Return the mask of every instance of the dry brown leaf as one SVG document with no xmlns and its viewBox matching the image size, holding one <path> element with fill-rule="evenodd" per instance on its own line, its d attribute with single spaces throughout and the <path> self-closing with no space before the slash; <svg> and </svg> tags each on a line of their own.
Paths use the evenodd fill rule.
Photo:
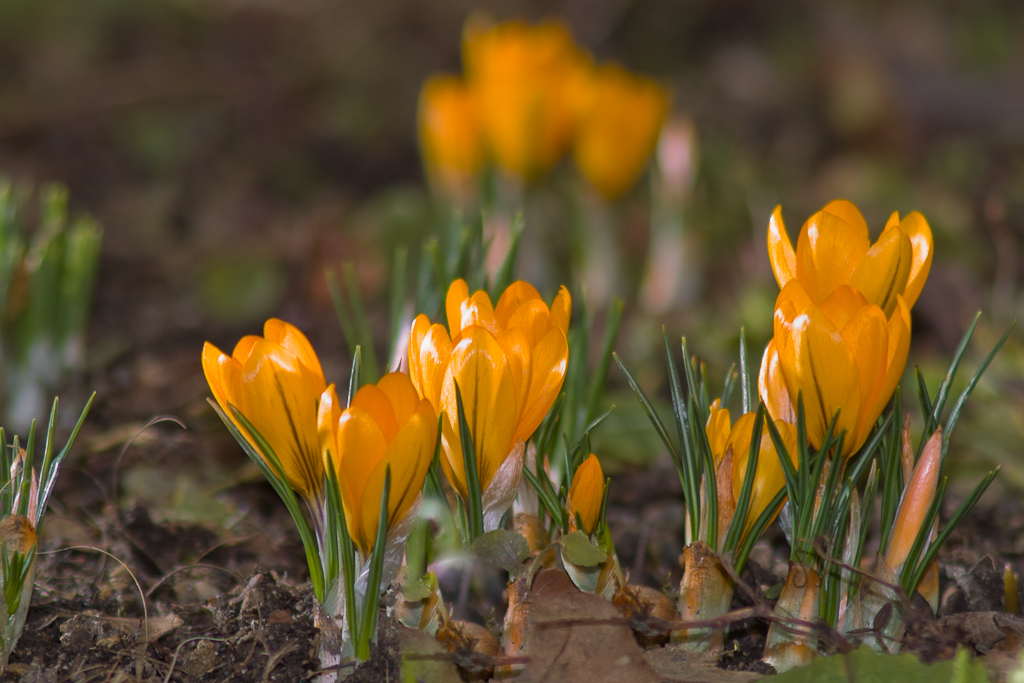
<svg viewBox="0 0 1024 683">
<path fill-rule="evenodd" d="M 528 597 L 533 607 L 534 621 L 527 634 L 527 653 L 530 659 L 519 681 L 523 683 L 619 683 L 623 681 L 634 683 L 656 683 L 660 680 L 644 659 L 642 650 L 614 607 L 604 599 L 578 590 L 564 571 L 544 570 L 537 575 Z"/>
<path fill-rule="evenodd" d="M 670 645 L 662 648 L 648 650 L 645 654 L 645 659 L 664 683 L 747 683 L 761 679 L 762 675 L 754 672 L 725 670 L 718 667 L 720 653 L 712 652 L 696 652 L 677 645 Z"/>
</svg>

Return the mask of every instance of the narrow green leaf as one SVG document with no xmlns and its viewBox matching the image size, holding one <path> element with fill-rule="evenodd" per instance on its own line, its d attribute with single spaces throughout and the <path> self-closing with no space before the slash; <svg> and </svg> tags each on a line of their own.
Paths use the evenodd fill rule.
<svg viewBox="0 0 1024 683">
<path fill-rule="evenodd" d="M 745 336 L 745 330 L 741 326 L 740 333 L 740 369 L 742 396 L 742 409 L 744 414 L 751 412 L 753 402 L 753 398 L 756 394 L 752 389 L 747 352 Z M 723 400 L 723 408 L 726 407 Z"/>
<path fill-rule="evenodd" d="M 603 339 L 598 363 L 592 374 L 587 395 L 586 408 L 584 422 L 592 422 L 597 414 L 609 371 L 611 359 L 623 316 L 624 306 L 622 299 L 614 298 L 609 306 Z"/>
<path fill-rule="evenodd" d="M 214 400 L 207 400 L 220 417 L 229 431 L 281 498 L 293 519 L 300 534 L 307 560 L 315 595 L 322 602 L 325 597 L 325 580 L 318 542 L 310 525 L 303 513 L 296 496 L 289 484 L 281 463 L 273 450 L 258 431 L 236 407 L 228 405 L 233 415 L 256 442 L 255 448 Z"/>
<path fill-rule="evenodd" d="M 465 469 L 468 499 L 466 503 L 467 513 L 467 545 L 472 545 L 476 538 L 484 532 L 483 525 L 482 494 L 479 479 L 476 454 L 471 433 L 466 419 L 460 387 L 456 381 L 456 397 L 459 429 Z"/>
<path fill-rule="evenodd" d="M 1005 343 L 1013 329 L 1015 324 L 1011 324 L 1000 339 L 984 359 L 978 369 L 972 377 L 967 386 L 960 395 L 950 414 L 943 431 L 943 461 L 948 448 L 948 444 L 960 414 L 968 399 L 972 393 L 981 377 L 995 356 Z"/>
<path fill-rule="evenodd" d="M 369 575 L 361 620 L 359 639 L 356 643 L 357 656 L 364 661 L 370 657 L 369 642 L 376 642 L 381 590 L 380 584 L 382 577 L 384 558 L 386 553 L 388 522 L 388 502 L 391 484 L 390 463 L 386 467 L 380 504 L 378 529 L 373 550 L 371 554 Z"/>
<path fill-rule="evenodd" d="M 759 457 L 760 445 L 765 419 L 765 410 L 762 403 L 758 408 L 752 432 L 747 464 L 740 492 L 722 551 L 730 554 L 739 542 L 749 507 Z"/>
</svg>

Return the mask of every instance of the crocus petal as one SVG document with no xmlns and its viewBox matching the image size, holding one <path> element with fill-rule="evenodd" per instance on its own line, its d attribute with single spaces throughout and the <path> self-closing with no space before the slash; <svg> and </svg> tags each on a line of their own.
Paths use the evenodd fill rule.
<svg viewBox="0 0 1024 683">
<path fill-rule="evenodd" d="M 720 407 L 721 399 L 715 399 L 709 407 L 709 415 L 705 431 L 713 457 L 717 466 L 725 452 L 728 438 L 731 430 L 730 411 Z"/>
<path fill-rule="evenodd" d="M 264 337 L 269 341 L 277 343 L 284 349 L 294 355 L 306 372 L 306 379 L 311 382 L 314 386 L 326 388 L 326 384 L 320 362 L 306 336 L 295 327 L 276 318 L 266 320 L 264 327 Z"/>
<path fill-rule="evenodd" d="M 869 413 L 877 418 L 891 398 L 903 374 L 909 351 L 911 332 L 911 320 L 909 307 L 904 301 L 902 297 L 898 297 L 896 309 L 888 322 L 886 361 L 885 377 L 878 392 L 869 408 Z"/>
<path fill-rule="evenodd" d="M 908 308 L 912 308 L 920 294 L 929 273 L 933 254 L 933 238 L 929 225 L 922 215 L 917 212 L 912 212 L 904 218 L 900 225 L 901 229 L 909 238 L 912 244 L 913 257 L 909 277 L 903 293 L 903 297 Z"/>
<path fill-rule="evenodd" d="M 563 334 L 567 335 L 571 316 L 571 297 L 566 287 L 561 286 L 551 306 L 551 322 L 553 326 L 562 330 Z"/>
<path fill-rule="evenodd" d="M 760 399 L 764 402 L 769 415 L 774 419 L 791 423 L 795 423 L 796 419 L 795 413 L 784 377 L 781 370 L 779 353 L 776 349 L 774 339 L 766 347 L 761 363 L 758 382 Z"/>
<path fill-rule="evenodd" d="M 820 310 L 812 306 L 794 321 L 791 354 L 787 357 L 780 354 L 780 363 L 791 397 L 802 391 L 809 440 L 816 445 L 823 443 L 830 423 L 837 410 L 842 409 L 836 428 L 837 433 L 845 429 L 848 433 L 847 441 L 855 428 L 860 400 L 860 391 L 857 366 L 839 331 L 828 320 Z"/>
<path fill-rule="evenodd" d="M 875 401 L 875 397 L 882 388 L 885 378 L 888 341 L 888 323 L 881 309 L 873 305 L 863 307 L 844 327 L 840 332 L 856 363 L 862 404 L 855 407 L 851 406 L 845 407 L 846 412 L 852 407 L 858 412 L 855 429 L 846 435 L 844 446 L 844 454 L 854 453 L 863 443 L 871 426 L 879 415 L 870 411 Z"/>
<path fill-rule="evenodd" d="M 388 396 L 377 385 L 367 385 L 359 390 L 353 398 L 349 407 L 361 409 L 376 422 L 386 442 L 391 442 L 398 432 L 399 424 Z"/>
<path fill-rule="evenodd" d="M 904 291 L 910 274 L 913 254 L 911 241 L 903 231 L 897 226 L 885 230 L 876 243 L 867 252 L 854 270 L 849 280 L 849 285 L 861 292 L 868 301 L 881 307 L 886 316 L 890 316 L 896 305 L 896 296 Z"/>
<path fill-rule="evenodd" d="M 485 291 L 479 290 L 461 303 L 461 335 L 470 326 L 482 327 L 493 335 L 497 334 L 498 328 L 490 298 Z"/>
<path fill-rule="evenodd" d="M 366 555 L 373 551 L 379 520 L 380 505 L 386 468 L 390 465 L 391 477 L 388 504 L 388 528 L 392 527 L 407 515 L 418 497 L 433 455 L 433 440 L 437 426 L 428 423 L 422 416 L 416 415 L 403 426 L 394 439 L 387 446 L 386 451 L 367 477 L 360 493 L 361 498 L 358 504 L 360 524 L 358 529 L 360 550 Z"/>
<path fill-rule="evenodd" d="M 376 387 L 385 395 L 392 410 L 397 426 L 401 427 L 417 412 L 420 404 L 420 398 L 408 375 L 402 372 L 393 372 L 384 375 L 377 383 Z"/>
<path fill-rule="evenodd" d="M 207 342 L 203 346 L 202 359 L 202 365 L 206 379 L 219 405 L 233 419 L 227 405 L 230 401 L 224 376 L 225 372 L 224 366 L 233 363 L 232 359 L 211 343 Z"/>
<path fill-rule="evenodd" d="M 842 209 L 838 214 L 830 212 L 830 208 L 846 209 L 846 204 L 835 202 L 811 217 L 804 226 L 798 239 L 796 255 L 796 271 L 797 277 L 813 302 L 820 305 L 838 286 L 848 283 L 851 274 L 870 246 L 866 227 L 860 214 L 853 209 L 859 219 L 852 224 L 846 220 L 850 212 Z"/>
<path fill-rule="evenodd" d="M 309 382 L 307 373 L 295 357 L 275 343 L 260 339 L 255 344 L 242 369 L 242 376 L 245 385 L 238 408 L 260 433 L 278 457 L 293 488 L 306 496 L 315 496 L 322 484 L 322 465 L 316 431 L 317 398 L 325 388 Z"/>
<path fill-rule="evenodd" d="M 447 330 L 440 324 L 431 325 L 426 315 L 421 314 L 415 319 L 410 336 L 408 353 L 411 379 L 418 392 L 433 405 L 437 413 L 442 410 L 440 398 L 444 375 L 452 350 L 452 343 Z"/>
<path fill-rule="evenodd" d="M 533 350 L 524 330 L 518 328 L 514 328 L 509 330 L 501 331 L 496 338 L 504 353 L 510 368 L 515 387 L 516 405 L 522 407 L 525 403 L 530 385 L 531 371 L 533 363 Z"/>
<path fill-rule="evenodd" d="M 389 444 L 379 426 L 370 414 L 356 407 L 350 407 L 341 414 L 336 431 L 337 451 L 335 457 L 335 465 L 341 489 L 347 524 L 354 538 L 364 526 L 363 517 L 366 508 L 362 503 L 368 483 L 375 469 L 384 459 Z M 377 500 L 379 506 L 379 494 Z"/>
<path fill-rule="evenodd" d="M 462 329 L 462 312 L 461 308 L 463 301 L 469 298 L 469 291 L 467 283 L 463 279 L 458 279 L 451 284 L 447 293 L 445 306 L 450 334 L 452 340 L 459 335 Z"/>
<path fill-rule="evenodd" d="M 781 205 L 775 208 L 769 221 L 767 240 L 769 257 L 776 280 L 781 290 L 792 279 L 796 276 L 796 255 L 789 236 L 786 231 L 782 215 Z"/>
<path fill-rule="evenodd" d="M 568 344 L 564 334 L 559 328 L 553 328 L 538 342 L 532 352 L 530 380 L 516 431 L 516 438 L 527 440 L 539 426 L 555 401 L 562 386 L 567 369 L 568 351 Z"/>
<path fill-rule="evenodd" d="M 495 307 L 495 318 L 500 327 L 507 328 L 511 317 L 520 306 L 531 301 L 540 301 L 540 294 L 532 285 L 524 281 L 516 281 L 506 288 Z"/>
<path fill-rule="evenodd" d="M 455 386 L 457 382 L 461 391 L 468 426 L 473 437 L 481 488 L 485 489 L 509 453 L 516 424 L 514 380 L 503 350 L 491 334 L 478 326 L 465 329 L 463 338 L 452 352 L 442 390 L 441 403 L 448 408 L 448 421 L 452 428 L 453 439 L 445 444 L 446 452 L 457 453 L 460 461 L 462 457 L 458 434 Z"/>
<path fill-rule="evenodd" d="M 530 345 L 536 345 L 551 326 L 549 308 L 539 298 L 524 303 L 517 308 L 509 320 L 507 327 L 521 329 L 526 335 Z"/>
<path fill-rule="evenodd" d="M 936 494 L 940 473 L 942 432 L 940 427 L 929 439 L 902 494 L 885 558 L 888 565 L 898 570 L 906 560 L 917 535 Z"/>
<path fill-rule="evenodd" d="M 784 456 L 776 448 L 766 426 L 762 433 L 750 502 L 744 524 L 744 535 L 749 532 L 753 525 L 771 501 L 785 485 L 785 476 L 779 459 Z M 797 438 L 795 425 L 777 419 L 774 423 L 786 447 L 786 451 L 794 466 L 797 467 Z M 749 444 L 746 453 L 738 453 L 734 463 L 733 496 L 738 498 L 742 487 L 749 456 Z"/>
</svg>

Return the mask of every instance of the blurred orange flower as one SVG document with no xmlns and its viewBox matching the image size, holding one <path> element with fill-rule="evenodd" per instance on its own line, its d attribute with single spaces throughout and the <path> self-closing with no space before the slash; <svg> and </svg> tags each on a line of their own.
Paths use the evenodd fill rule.
<svg viewBox="0 0 1024 683">
<path fill-rule="evenodd" d="M 530 179 L 548 170 L 565 152 L 571 141 L 577 113 L 580 88 L 590 66 L 590 58 L 574 42 L 569 28 L 559 21 L 547 21 L 532 26 L 518 20 L 495 24 L 487 17 L 475 15 L 466 22 L 463 41 L 463 58 L 467 79 L 476 99 L 480 123 L 495 161 L 506 173 L 524 179 Z"/>
<path fill-rule="evenodd" d="M 447 75 L 433 75 L 425 82 L 421 90 L 418 109 L 418 128 L 421 149 L 428 174 L 432 182 L 450 197 L 461 199 L 472 193 L 476 179 L 485 162 L 484 146 L 472 96 L 463 79 Z"/>
<path fill-rule="evenodd" d="M 648 164 L 669 110 L 671 100 L 669 90 L 653 79 L 631 73 L 617 65 L 605 65 L 596 70 L 586 89 L 585 105 L 575 137 L 574 152 L 575 162 L 582 173 L 608 201 L 617 198 L 631 188 Z"/>
</svg>

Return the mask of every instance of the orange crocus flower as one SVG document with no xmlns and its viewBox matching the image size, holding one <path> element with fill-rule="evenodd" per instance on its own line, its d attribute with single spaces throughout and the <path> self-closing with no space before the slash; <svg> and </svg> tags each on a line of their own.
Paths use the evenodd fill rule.
<svg viewBox="0 0 1024 683">
<path fill-rule="evenodd" d="M 670 92 L 655 80 L 631 73 L 617 65 L 605 65 L 596 70 L 588 85 L 586 103 L 575 137 L 574 156 L 577 167 L 590 183 L 608 200 L 614 200 L 631 188 L 647 165 L 657 142 L 670 106 Z"/>
<path fill-rule="evenodd" d="M 562 22 L 547 21 L 532 26 L 518 20 L 495 24 L 488 18 L 474 15 L 466 23 L 463 42 L 463 58 L 467 79 L 476 99 L 479 120 L 494 160 L 506 173 L 524 179 L 530 179 L 548 170 L 566 151 L 571 141 L 577 114 L 580 85 L 590 66 L 590 59 L 574 42 L 569 28 Z"/>
<path fill-rule="evenodd" d="M 418 125 L 420 145 L 428 175 L 433 183 L 450 196 L 457 199 L 463 199 L 470 195 L 485 161 L 484 145 L 472 95 L 463 79 L 447 75 L 433 75 L 425 82 L 421 90 L 418 109 Z"/>
<path fill-rule="evenodd" d="M 326 384 L 319 361 L 307 338 L 296 327 L 277 319 L 271 319 L 265 322 L 263 337 L 252 335 L 241 338 L 230 357 L 208 342 L 204 345 L 202 360 L 205 376 L 220 407 L 257 451 L 256 441 L 235 418 L 228 405 L 234 406 L 260 434 L 279 460 L 289 485 L 303 497 L 313 510 L 319 510 L 323 497 L 323 467 L 317 436 L 317 404 Z M 260 455 L 269 464 L 266 454 Z"/>
<path fill-rule="evenodd" d="M 494 307 L 485 291 L 470 293 L 463 279 L 453 282 L 445 300 L 449 328 L 433 323 L 422 313 L 413 322 L 408 349 L 410 376 L 419 393 L 447 417 L 442 421 L 442 466 L 452 486 L 465 501 L 468 494 L 456 407 L 456 382 L 461 391 L 468 424 L 476 452 L 477 472 L 483 497 L 485 527 L 492 530 L 513 501 L 521 474 L 525 443 L 540 424 L 561 389 L 567 367 L 568 352 L 567 335 L 572 300 L 563 286 L 549 309 L 533 286 L 521 281 L 511 284 Z"/>
<path fill-rule="evenodd" d="M 593 534 L 596 530 L 600 517 L 606 484 L 602 468 L 598 459 L 594 454 L 590 454 L 576 470 L 569 490 L 566 504 L 570 531 L 577 530 L 576 516 L 578 512 L 582 525 L 582 530 L 588 535 Z"/>
<path fill-rule="evenodd" d="M 802 391 L 808 441 L 816 448 L 822 445 L 830 422 L 838 411 L 837 432 L 846 431 L 842 455 L 849 456 L 863 445 L 874 423 L 888 402 L 900 379 L 908 356 L 910 339 L 910 311 L 900 295 L 896 297 L 896 309 L 888 320 L 880 307 L 867 301 L 862 293 L 847 285 L 841 285 L 819 306 L 813 303 L 798 279 L 787 283 L 776 302 L 774 335 L 765 352 L 759 378 L 760 393 L 772 417 L 795 422 L 795 397 Z"/>
<path fill-rule="evenodd" d="M 870 244 L 867 224 L 859 210 L 848 200 L 834 200 L 812 217 L 802 226 L 795 251 L 785 229 L 780 206 L 775 209 L 769 222 L 767 242 L 772 268 L 781 290 L 793 279 L 799 280 L 811 302 L 819 307 L 840 285 L 847 285 L 859 291 L 868 301 L 881 307 L 887 318 L 895 312 L 897 296 L 902 296 L 908 309 L 912 308 L 922 289 L 929 272 L 933 253 L 933 240 L 930 228 L 921 214 L 914 211 L 901 220 L 896 212 L 891 215 L 881 235 L 874 244 Z"/>
<path fill-rule="evenodd" d="M 401 540 L 403 544 L 409 530 L 403 524 L 420 495 L 435 449 L 437 434 L 437 416 L 429 402 L 421 399 L 406 373 L 394 372 L 386 375 L 375 385 L 366 385 L 358 390 L 347 409 L 342 407 L 333 384 L 321 395 L 318 417 L 319 440 L 325 467 L 333 466 L 337 475 L 349 534 L 364 559 L 372 553 L 378 529 L 385 471 L 390 465 L 391 477 L 388 504 L 389 547 L 393 543 L 392 530 L 402 528 Z"/>
<path fill-rule="evenodd" d="M 705 431 L 718 474 L 719 489 L 729 491 L 732 499 L 725 501 L 719 496 L 719 535 L 724 539 L 745 480 L 756 413 L 752 412 L 744 414 L 732 424 L 729 410 L 720 408 L 720 399 L 716 399 L 710 406 L 710 412 Z M 781 456 L 765 425 L 762 432 L 750 501 L 744 522 L 741 540 L 749 531 L 771 501 L 785 485 L 785 479 L 780 461 Z M 797 438 L 795 426 L 777 419 L 775 425 L 781 435 L 790 459 L 797 467 Z M 727 471 L 719 469 L 728 454 L 731 459 L 731 469 Z M 728 510 L 728 518 L 720 515 Z M 731 482 L 731 486 L 723 487 L 722 484 Z"/>
<path fill-rule="evenodd" d="M 797 394 L 802 391 L 810 444 L 819 448 L 836 410 L 840 413 L 837 429 L 846 431 L 842 455 L 849 456 L 863 445 L 871 428 L 895 390 L 906 364 L 911 330 L 910 309 L 917 300 L 930 269 L 933 249 L 932 233 L 925 219 L 915 211 L 901 220 L 894 212 L 876 243 L 870 244 L 866 222 L 853 203 L 836 199 L 810 218 L 802 227 L 795 251 L 785 230 L 779 207 L 770 219 L 767 242 L 772 268 L 782 290 L 776 300 L 774 335 L 764 354 L 759 381 L 761 397 L 773 418 L 795 421 L 794 404 Z"/>
</svg>

